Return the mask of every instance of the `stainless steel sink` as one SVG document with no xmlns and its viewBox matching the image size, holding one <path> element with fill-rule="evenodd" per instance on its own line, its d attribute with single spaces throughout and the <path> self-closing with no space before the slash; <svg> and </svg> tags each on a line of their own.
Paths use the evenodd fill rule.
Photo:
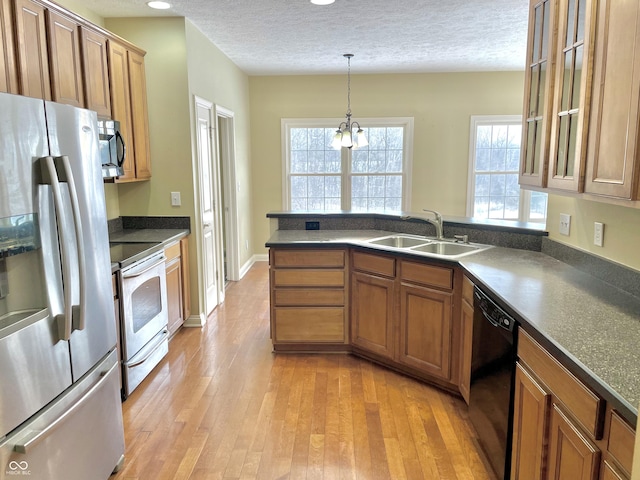
<svg viewBox="0 0 640 480">
<path fill-rule="evenodd" d="M 427 244 L 413 247 L 411 250 L 445 256 L 453 256 L 466 254 L 486 249 L 489 246 L 481 245 L 474 245 L 457 243 L 441 242 L 435 242 Z"/>
<path fill-rule="evenodd" d="M 392 235 L 371 240 L 366 243 L 383 246 L 398 248 L 409 248 L 427 244 L 433 240 L 431 240 L 423 237 L 407 235 Z"/>
</svg>

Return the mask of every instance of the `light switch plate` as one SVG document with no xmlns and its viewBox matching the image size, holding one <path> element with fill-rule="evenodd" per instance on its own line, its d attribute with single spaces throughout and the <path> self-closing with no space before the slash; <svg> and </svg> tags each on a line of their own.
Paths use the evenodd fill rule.
<svg viewBox="0 0 640 480">
<path fill-rule="evenodd" d="M 570 233 L 571 215 L 561 213 L 560 215 L 559 232 L 560 234 L 568 236 Z"/>
<path fill-rule="evenodd" d="M 171 192 L 171 205 L 174 206 L 181 206 L 181 197 L 180 192 Z"/>
</svg>

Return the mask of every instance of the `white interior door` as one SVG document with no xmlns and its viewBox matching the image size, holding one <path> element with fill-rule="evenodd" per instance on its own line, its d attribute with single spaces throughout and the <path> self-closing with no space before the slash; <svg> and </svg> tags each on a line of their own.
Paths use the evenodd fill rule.
<svg viewBox="0 0 640 480">
<path fill-rule="evenodd" d="M 207 317 L 221 301 L 218 297 L 218 280 L 217 276 L 218 264 L 218 245 L 216 231 L 216 179 L 214 167 L 215 163 L 214 159 L 215 153 L 212 140 L 212 120 L 213 106 L 209 103 L 196 98 L 197 134 L 199 173 L 201 239 L 202 253 L 201 257 L 204 297 L 204 312 Z"/>
</svg>

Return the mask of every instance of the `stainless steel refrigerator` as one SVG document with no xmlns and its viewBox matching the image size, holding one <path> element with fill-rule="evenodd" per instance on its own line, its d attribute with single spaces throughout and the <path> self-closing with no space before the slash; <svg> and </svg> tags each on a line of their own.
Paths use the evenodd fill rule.
<svg viewBox="0 0 640 480">
<path fill-rule="evenodd" d="M 105 201 L 95 112 L 16 95 L 0 94 L 0 480 L 26 476 L 33 480 L 105 480 L 124 458 L 124 440 L 116 347 L 116 339 Z"/>
</svg>

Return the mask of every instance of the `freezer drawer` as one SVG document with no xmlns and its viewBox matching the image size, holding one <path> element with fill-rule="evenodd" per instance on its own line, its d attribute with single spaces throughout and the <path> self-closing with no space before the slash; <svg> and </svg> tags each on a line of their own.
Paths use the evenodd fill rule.
<svg viewBox="0 0 640 480">
<path fill-rule="evenodd" d="M 118 371 L 117 353 L 113 351 L 79 381 L 34 418 L 0 443 L 0 480 L 26 476 L 32 480 L 106 480 L 124 457 L 124 442 Z"/>
</svg>

